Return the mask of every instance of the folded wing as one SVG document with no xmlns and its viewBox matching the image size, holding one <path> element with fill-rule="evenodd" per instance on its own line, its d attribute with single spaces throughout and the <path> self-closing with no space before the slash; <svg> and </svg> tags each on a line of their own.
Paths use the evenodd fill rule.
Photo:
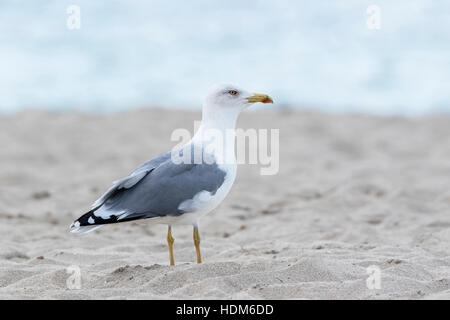
<svg viewBox="0 0 450 320">
<path fill-rule="evenodd" d="M 216 163 L 208 164 L 204 163 L 198 164 L 176 164 L 171 161 L 170 152 L 151 160 L 139 167 L 128 176 L 116 182 L 101 198 L 96 201 L 89 212 L 82 216 L 72 224 L 73 232 L 85 232 L 90 231 L 101 225 L 112 223 L 148 218 L 154 218 L 168 216 L 177 216 L 195 210 L 195 205 L 185 206 L 200 193 L 208 193 L 213 196 L 225 180 L 226 172 L 220 169 Z"/>
</svg>

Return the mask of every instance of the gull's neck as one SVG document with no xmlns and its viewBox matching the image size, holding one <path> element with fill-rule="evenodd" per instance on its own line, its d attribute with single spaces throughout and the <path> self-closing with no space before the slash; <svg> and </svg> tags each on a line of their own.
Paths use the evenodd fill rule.
<svg viewBox="0 0 450 320">
<path fill-rule="evenodd" d="M 233 133 L 234 135 L 237 120 L 239 115 L 240 111 L 232 108 L 209 108 L 208 106 L 204 106 L 203 108 L 201 124 L 197 132 L 194 136 L 192 140 L 196 142 L 203 141 L 205 137 L 205 133 L 210 130 L 216 130 L 220 131 L 223 135 Z"/>
<path fill-rule="evenodd" d="M 223 155 L 225 160 L 235 162 L 235 130 L 236 124 L 240 111 L 233 108 L 211 108 L 204 106 L 203 108 L 201 125 L 191 141 L 193 144 L 208 145 L 209 150 L 213 149 L 215 154 L 219 150 L 223 150 Z M 220 136 L 224 139 L 219 139 Z M 212 136 L 214 139 L 210 140 Z"/>
</svg>

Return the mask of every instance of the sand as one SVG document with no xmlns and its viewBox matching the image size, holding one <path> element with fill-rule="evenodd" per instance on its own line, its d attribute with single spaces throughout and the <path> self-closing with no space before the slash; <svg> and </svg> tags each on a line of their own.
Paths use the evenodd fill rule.
<svg viewBox="0 0 450 320">
<path fill-rule="evenodd" d="M 200 221 L 204 264 L 196 265 L 191 227 L 174 226 L 176 267 L 169 267 L 166 240 L 166 226 L 150 224 L 144 221 L 108 226 L 86 235 L 75 235 L 68 232 L 70 223 L 89 209 L 92 202 L 102 194 L 113 181 L 126 175 L 139 164 L 175 145 L 169 138 L 174 128 L 193 129 L 193 121 L 200 118 L 200 113 L 152 109 L 106 115 L 62 114 L 30 111 L 0 118 L 0 299 L 254 299 L 403 299 L 450 298 L 450 116 L 441 116 L 413 119 L 350 115 L 330 115 L 308 112 L 250 112 L 242 115 L 238 126 L 244 128 L 280 128 L 280 172 L 273 176 L 260 176 L 259 165 L 240 165 L 234 187 L 222 205 Z M 371 266 L 381 273 L 379 286 L 366 286 Z M 74 288 L 72 280 L 79 269 L 81 284 Z"/>
</svg>

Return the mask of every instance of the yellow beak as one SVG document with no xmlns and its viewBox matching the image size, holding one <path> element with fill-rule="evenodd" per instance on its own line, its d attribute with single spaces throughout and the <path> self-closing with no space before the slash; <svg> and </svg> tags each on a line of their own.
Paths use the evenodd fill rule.
<svg viewBox="0 0 450 320">
<path fill-rule="evenodd" d="M 247 102 L 254 103 L 258 102 L 265 103 L 273 103 L 273 101 L 271 97 L 265 94 L 258 94 L 256 93 L 251 96 L 246 98 L 249 101 Z"/>
</svg>

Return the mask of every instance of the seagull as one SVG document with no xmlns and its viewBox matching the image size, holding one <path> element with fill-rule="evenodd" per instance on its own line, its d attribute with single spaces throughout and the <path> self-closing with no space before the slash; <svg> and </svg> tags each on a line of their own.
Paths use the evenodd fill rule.
<svg viewBox="0 0 450 320">
<path fill-rule="evenodd" d="M 203 103 L 201 124 L 192 139 L 181 147 L 152 158 L 134 170 L 130 175 L 114 182 L 112 186 L 92 205 L 90 210 L 71 224 L 70 228 L 72 233 L 87 233 L 108 224 L 125 222 L 134 220 L 143 219 L 168 225 L 167 239 L 170 259 L 170 265 L 174 265 L 172 225 L 193 225 L 193 237 L 198 263 L 202 262 L 200 247 L 199 219 L 216 208 L 227 196 L 235 180 L 237 167 L 235 155 L 235 128 L 239 113 L 254 103 L 273 103 L 272 98 L 265 94 L 250 93 L 234 85 L 224 84 L 216 84 L 209 89 Z"/>
</svg>

